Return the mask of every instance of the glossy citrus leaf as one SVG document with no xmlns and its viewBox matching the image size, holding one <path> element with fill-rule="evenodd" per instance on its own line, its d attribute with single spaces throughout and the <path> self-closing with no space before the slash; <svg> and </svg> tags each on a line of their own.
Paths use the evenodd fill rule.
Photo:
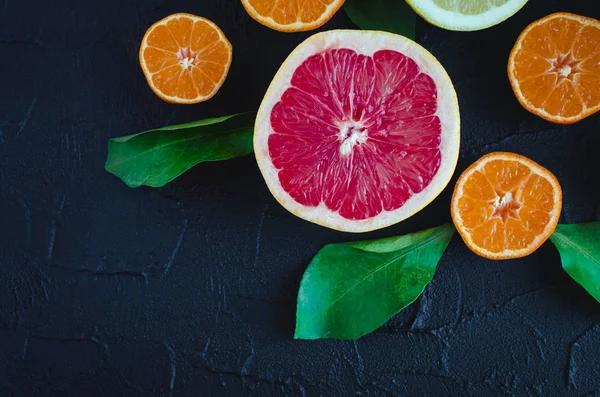
<svg viewBox="0 0 600 397">
<path fill-rule="evenodd" d="M 360 28 L 364 30 L 377 30 L 390 32 L 402 35 L 414 40 L 415 36 L 416 15 L 412 8 L 403 0 L 346 0 L 344 7 L 347 14 L 351 21 Z"/>
<path fill-rule="evenodd" d="M 118 177 L 130 187 L 138 187 L 142 185 L 160 187 L 171 181 L 192 167 L 202 162 L 224 160 L 249 154 L 253 149 L 253 132 L 255 113 L 245 113 L 208 119 L 185 124 L 170 126 L 123 137 L 111 139 L 108 146 L 108 153 L 105 169 Z"/>
<path fill-rule="evenodd" d="M 558 225 L 554 233 L 550 238 L 559 251 L 563 267 L 568 274 L 592 295 L 596 300 L 600 301 L 600 222 L 566 225 Z"/>
<path fill-rule="evenodd" d="M 416 300 L 433 277 L 438 263 L 455 231 L 454 227 L 450 224 L 403 236 L 371 241 L 327 245 L 313 258 L 303 277 L 298 295 L 297 313 L 295 339 L 333 338 L 338 339 L 355 339 L 375 330 L 400 311 Z"/>
</svg>

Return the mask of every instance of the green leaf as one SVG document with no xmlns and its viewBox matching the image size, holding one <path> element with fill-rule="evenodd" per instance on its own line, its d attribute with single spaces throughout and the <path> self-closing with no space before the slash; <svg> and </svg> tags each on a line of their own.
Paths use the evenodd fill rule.
<svg viewBox="0 0 600 397">
<path fill-rule="evenodd" d="M 403 0 L 345 0 L 345 10 L 351 21 L 361 29 L 366 30 L 381 30 L 399 34 L 414 40 L 415 36 L 416 15 L 412 8 Z"/>
<path fill-rule="evenodd" d="M 594 298 L 600 302 L 600 223 L 590 223 L 566 225 L 558 225 L 554 233 L 550 238 L 559 251 L 564 270 L 577 282 L 591 294 Z"/>
<path fill-rule="evenodd" d="M 224 160 L 246 155 L 253 151 L 253 128 L 256 113 L 252 112 L 202 120 L 190 123 L 165 127 L 128 136 L 110 139 L 108 146 L 108 153 L 105 169 L 118 177 L 130 187 L 138 187 L 142 185 L 157 187 L 163 186 L 200 162 Z"/>
<path fill-rule="evenodd" d="M 297 313 L 295 339 L 333 338 L 346 340 L 358 338 L 377 329 L 393 316 L 417 299 L 434 275 L 437 264 L 456 230 L 449 224 L 443 226 L 403 236 L 371 241 L 326 245 L 312 260 L 302 279 L 298 295 Z"/>
</svg>

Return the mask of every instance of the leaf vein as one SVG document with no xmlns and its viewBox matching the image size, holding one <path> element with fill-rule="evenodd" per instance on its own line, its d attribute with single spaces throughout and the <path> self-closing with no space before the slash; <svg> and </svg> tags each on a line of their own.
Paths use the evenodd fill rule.
<svg viewBox="0 0 600 397">
<path fill-rule="evenodd" d="M 382 264 L 363 277 L 355 283 L 323 310 L 314 314 L 321 314 L 326 311 L 332 307 L 338 302 L 346 295 L 358 285 L 372 275 L 385 268 L 397 260 L 401 257 L 407 255 L 417 249 L 448 233 L 447 231 L 434 231 L 434 233 L 416 245 L 407 249 L 403 248 L 401 253 Z"/>
<path fill-rule="evenodd" d="M 593 255 L 588 252 L 582 247 L 576 243 L 572 241 L 565 236 L 564 236 L 560 234 L 562 233 L 558 232 L 553 235 L 564 243 L 572 247 L 573 247 L 590 260 L 598 265 L 600 265 L 600 261 L 593 256 Z"/>
<path fill-rule="evenodd" d="M 183 143 L 218 135 L 234 134 L 248 129 L 252 127 L 243 127 L 225 132 L 219 132 L 201 135 L 197 135 L 181 139 L 175 140 L 165 144 L 161 144 L 153 147 L 147 150 L 145 150 L 133 156 L 124 158 L 119 161 L 114 161 L 110 163 L 110 167 L 117 167 L 125 163 L 143 155 L 171 146 L 181 143 Z M 115 143 L 120 144 L 120 141 Z"/>
</svg>

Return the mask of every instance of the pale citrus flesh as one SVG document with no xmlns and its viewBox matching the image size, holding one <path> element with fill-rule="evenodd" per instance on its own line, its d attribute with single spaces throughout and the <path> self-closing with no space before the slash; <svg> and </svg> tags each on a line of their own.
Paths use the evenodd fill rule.
<svg viewBox="0 0 600 397">
<path fill-rule="evenodd" d="M 459 118 L 456 97 L 449 78 L 434 58 L 418 45 L 400 36 L 380 32 L 332 31 L 316 35 L 296 49 L 279 71 L 261 105 L 255 129 L 255 144 L 257 159 L 266 181 L 276 198 L 293 213 L 316 223 L 341 230 L 359 232 L 380 228 L 399 221 L 413 214 L 434 198 L 445 186 L 455 167 L 459 137 Z"/>
<path fill-rule="evenodd" d="M 547 240 L 555 229 L 558 222 L 562 206 L 562 193 L 560 185 L 553 174 L 528 158 L 513 153 L 496 152 L 487 155 L 478 160 L 463 173 L 457 182 L 451 204 L 451 211 L 454 224 L 469 248 L 479 255 L 491 259 L 506 259 L 522 257 L 531 254 Z"/>
<path fill-rule="evenodd" d="M 198 103 L 209 99 L 214 96 L 223 83 L 228 73 L 232 58 L 232 47 L 222 31 L 212 22 L 204 18 L 189 14 L 179 13 L 167 17 L 151 26 L 143 38 L 139 54 L 140 64 L 150 87 L 161 99 L 173 103 L 189 104 Z"/>
<path fill-rule="evenodd" d="M 562 124 L 574 123 L 600 110 L 600 21 L 594 19 L 566 13 L 556 13 L 530 24 L 519 37 L 511 53 L 508 65 L 509 78 L 513 89 L 520 103 L 529 111 L 549 121 Z"/>
<path fill-rule="evenodd" d="M 497 24 L 505 20 L 513 15 L 521 9 L 527 2 L 527 0 L 406 0 L 409 5 L 421 16 L 428 22 L 432 24 L 449 30 L 466 31 L 481 30 Z"/>
<path fill-rule="evenodd" d="M 244 7 L 250 16 L 260 23 L 272 29 L 285 32 L 292 32 L 305 31 L 315 29 L 326 23 L 339 9 L 343 4 L 345 0 L 241 0 Z"/>
</svg>

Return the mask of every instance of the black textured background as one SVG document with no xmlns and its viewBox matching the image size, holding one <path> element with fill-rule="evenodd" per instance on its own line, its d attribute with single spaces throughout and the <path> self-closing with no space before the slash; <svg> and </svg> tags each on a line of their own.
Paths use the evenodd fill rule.
<svg viewBox="0 0 600 397">
<path fill-rule="evenodd" d="M 475 257 L 456 236 L 440 263 L 436 277 L 420 299 L 378 331 L 355 342 L 293 340 L 296 294 L 302 273 L 312 256 L 326 243 L 406 233 L 449 222 L 450 186 L 435 202 L 406 222 L 369 235 L 344 234 L 307 223 L 288 214 L 269 194 L 252 156 L 221 163 L 200 165 L 163 189 L 130 189 L 103 170 L 107 139 L 165 125 L 256 109 L 271 78 L 288 53 L 311 33 L 287 34 L 271 31 L 250 19 L 238 0 L 54 0 L 50 1 L 6 0 L 0 1 L 0 379 L 0 395 L 45 396 L 336 395 L 463 396 L 600 396 L 600 306 L 562 271 L 558 255 L 549 242 L 529 258 L 496 263 Z M 525 154 L 555 172 L 564 189 L 563 223 L 600 220 L 600 182 L 597 174 L 600 145 L 600 115 L 566 127 L 549 124 L 522 109 L 513 95 L 505 71 L 508 54 L 519 33 L 529 23 L 554 11 L 569 11 L 600 18 L 598 0 L 532 0 L 521 12 L 501 25 L 480 32 L 464 33 L 445 31 L 418 20 L 417 39 L 446 66 L 458 93 L 462 116 L 462 145 L 458 172 L 488 151 L 505 150 Z M 171 13 L 182 11 L 203 15 L 220 25 L 235 48 L 231 73 L 218 95 L 207 103 L 191 106 L 168 105 L 157 98 L 147 86 L 137 61 L 139 42 L 148 25 Z M 324 28 L 353 27 L 341 11 Z"/>
</svg>

